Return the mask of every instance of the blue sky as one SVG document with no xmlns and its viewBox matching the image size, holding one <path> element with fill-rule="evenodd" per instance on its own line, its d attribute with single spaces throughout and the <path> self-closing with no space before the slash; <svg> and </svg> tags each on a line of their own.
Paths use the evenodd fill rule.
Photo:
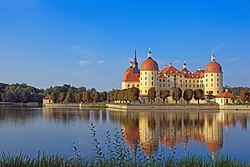
<svg viewBox="0 0 250 167">
<path fill-rule="evenodd" d="M 124 70 L 128 68 L 130 59 L 136 47 L 140 64 L 147 56 L 148 47 L 152 48 L 152 57 L 159 63 L 161 70 L 165 64 L 171 63 L 180 69 L 185 60 L 189 70 L 194 71 L 199 67 L 203 68 L 210 60 L 211 51 L 215 49 L 216 60 L 222 65 L 224 74 L 224 85 L 235 86 L 250 86 L 250 74 L 249 70 L 250 60 L 250 1 L 227 1 L 217 0 L 203 1 L 199 0 L 179 1 L 162 0 L 156 1 L 140 0 L 45 0 L 0 0 L 0 82 L 9 83 L 26 83 L 41 88 L 45 88 L 66 83 L 76 86 L 94 87 L 100 90 L 109 90 L 113 88 L 120 88 Z"/>
</svg>

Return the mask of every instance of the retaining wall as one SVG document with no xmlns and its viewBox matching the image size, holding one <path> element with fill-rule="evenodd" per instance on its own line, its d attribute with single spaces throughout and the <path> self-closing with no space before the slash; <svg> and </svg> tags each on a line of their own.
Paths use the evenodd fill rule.
<svg viewBox="0 0 250 167">
<path fill-rule="evenodd" d="M 219 105 L 203 105 L 205 104 L 199 105 L 191 105 L 193 104 L 187 105 L 183 104 L 165 105 L 136 105 L 118 104 L 106 104 L 107 107 L 113 109 L 125 111 L 128 110 L 142 110 L 140 111 L 149 110 L 172 110 L 170 111 L 177 110 L 185 110 L 202 111 L 204 110 L 209 111 L 219 111 Z"/>
</svg>

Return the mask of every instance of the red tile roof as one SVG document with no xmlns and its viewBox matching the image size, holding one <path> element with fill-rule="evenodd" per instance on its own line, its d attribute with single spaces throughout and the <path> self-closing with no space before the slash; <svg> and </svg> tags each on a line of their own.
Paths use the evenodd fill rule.
<svg viewBox="0 0 250 167">
<path fill-rule="evenodd" d="M 191 78 L 203 78 L 204 76 L 204 70 L 199 70 L 199 69 L 193 73 L 190 74 L 186 77 Z"/>
<path fill-rule="evenodd" d="M 45 96 L 43 99 L 47 100 L 51 100 L 52 99 L 51 96 Z"/>
<path fill-rule="evenodd" d="M 159 67 L 158 69 L 158 65 L 156 61 L 155 61 L 150 57 L 148 57 L 141 65 L 141 70 L 157 70 L 158 71 Z"/>
<path fill-rule="evenodd" d="M 224 93 L 217 95 L 216 98 L 231 98 L 232 97 L 232 93 L 230 92 L 224 92 Z"/>
<path fill-rule="evenodd" d="M 180 72 L 183 74 L 188 75 L 186 74 L 190 74 L 190 71 L 185 68 L 183 68 Z"/>
<path fill-rule="evenodd" d="M 124 77 L 123 82 L 139 82 L 140 72 L 136 73 L 133 72 L 133 68 L 131 67 L 129 67 L 124 73 Z"/>
<path fill-rule="evenodd" d="M 205 70 L 206 73 L 222 73 L 222 68 L 220 64 L 214 61 L 213 61 L 211 62 L 210 62 L 206 65 Z"/>
<path fill-rule="evenodd" d="M 160 74 L 159 72 L 160 76 L 164 76 L 164 74 L 181 74 L 181 72 L 173 66 L 171 65 L 170 65 L 166 67 L 161 71 L 160 70 Z"/>
</svg>

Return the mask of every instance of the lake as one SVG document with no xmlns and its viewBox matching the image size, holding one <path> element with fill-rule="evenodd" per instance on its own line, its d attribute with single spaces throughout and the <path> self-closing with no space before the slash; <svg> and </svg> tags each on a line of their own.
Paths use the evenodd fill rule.
<svg viewBox="0 0 250 167">
<path fill-rule="evenodd" d="M 246 113 L 240 113 L 239 111 L 231 112 L 224 111 L 211 113 L 207 112 L 191 112 L 179 111 L 171 112 L 157 111 L 153 112 L 147 111 L 124 112 L 103 110 L 62 109 L 29 108 L 9 106 L 0 106 L 0 150 L 6 153 L 15 154 L 22 152 L 34 156 L 40 151 L 50 154 L 56 154 L 56 153 L 70 157 L 74 156 L 74 151 L 73 147 L 76 147 L 81 154 L 87 157 L 92 157 L 94 152 L 93 139 L 91 131 L 91 123 L 95 124 L 95 129 L 97 133 L 97 137 L 105 151 L 106 133 L 110 132 L 112 137 L 116 131 L 123 128 L 124 136 L 124 141 L 129 148 L 133 149 L 135 143 L 140 143 L 145 155 L 153 154 L 163 150 L 165 154 L 175 154 L 176 157 L 189 154 L 202 155 L 209 157 L 219 154 L 227 155 L 244 160 L 250 160 L 250 132 L 248 126 L 250 118 L 250 114 Z"/>
</svg>

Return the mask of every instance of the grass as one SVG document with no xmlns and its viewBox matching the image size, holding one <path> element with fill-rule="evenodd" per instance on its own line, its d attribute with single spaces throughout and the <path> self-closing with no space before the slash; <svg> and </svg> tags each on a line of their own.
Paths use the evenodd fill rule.
<svg viewBox="0 0 250 167">
<path fill-rule="evenodd" d="M 179 158 L 175 157 L 175 150 L 171 153 L 165 156 L 164 151 L 146 156 L 143 152 L 140 144 L 135 142 L 133 149 L 128 148 L 124 141 L 123 136 L 123 131 L 116 128 L 114 136 L 111 136 L 110 132 L 106 132 L 106 140 L 105 144 L 108 150 L 104 153 L 100 143 L 96 136 L 97 135 L 95 127 L 92 123 L 90 130 L 92 135 L 93 141 L 93 148 L 95 152 L 92 158 L 85 158 L 73 143 L 73 157 L 71 158 L 66 157 L 59 155 L 47 155 L 43 153 L 38 152 L 38 155 L 35 157 L 29 156 L 23 153 L 17 155 L 13 155 L 2 153 L 2 156 L 0 158 L 0 166 L 3 167 L 70 167 L 93 167 L 91 166 L 104 167 L 118 166 L 121 167 L 152 167 L 159 167 L 163 166 L 170 167 L 250 167 L 250 163 L 231 158 L 227 156 L 218 156 L 214 158 L 206 158 L 201 156 L 191 155 Z"/>
</svg>

